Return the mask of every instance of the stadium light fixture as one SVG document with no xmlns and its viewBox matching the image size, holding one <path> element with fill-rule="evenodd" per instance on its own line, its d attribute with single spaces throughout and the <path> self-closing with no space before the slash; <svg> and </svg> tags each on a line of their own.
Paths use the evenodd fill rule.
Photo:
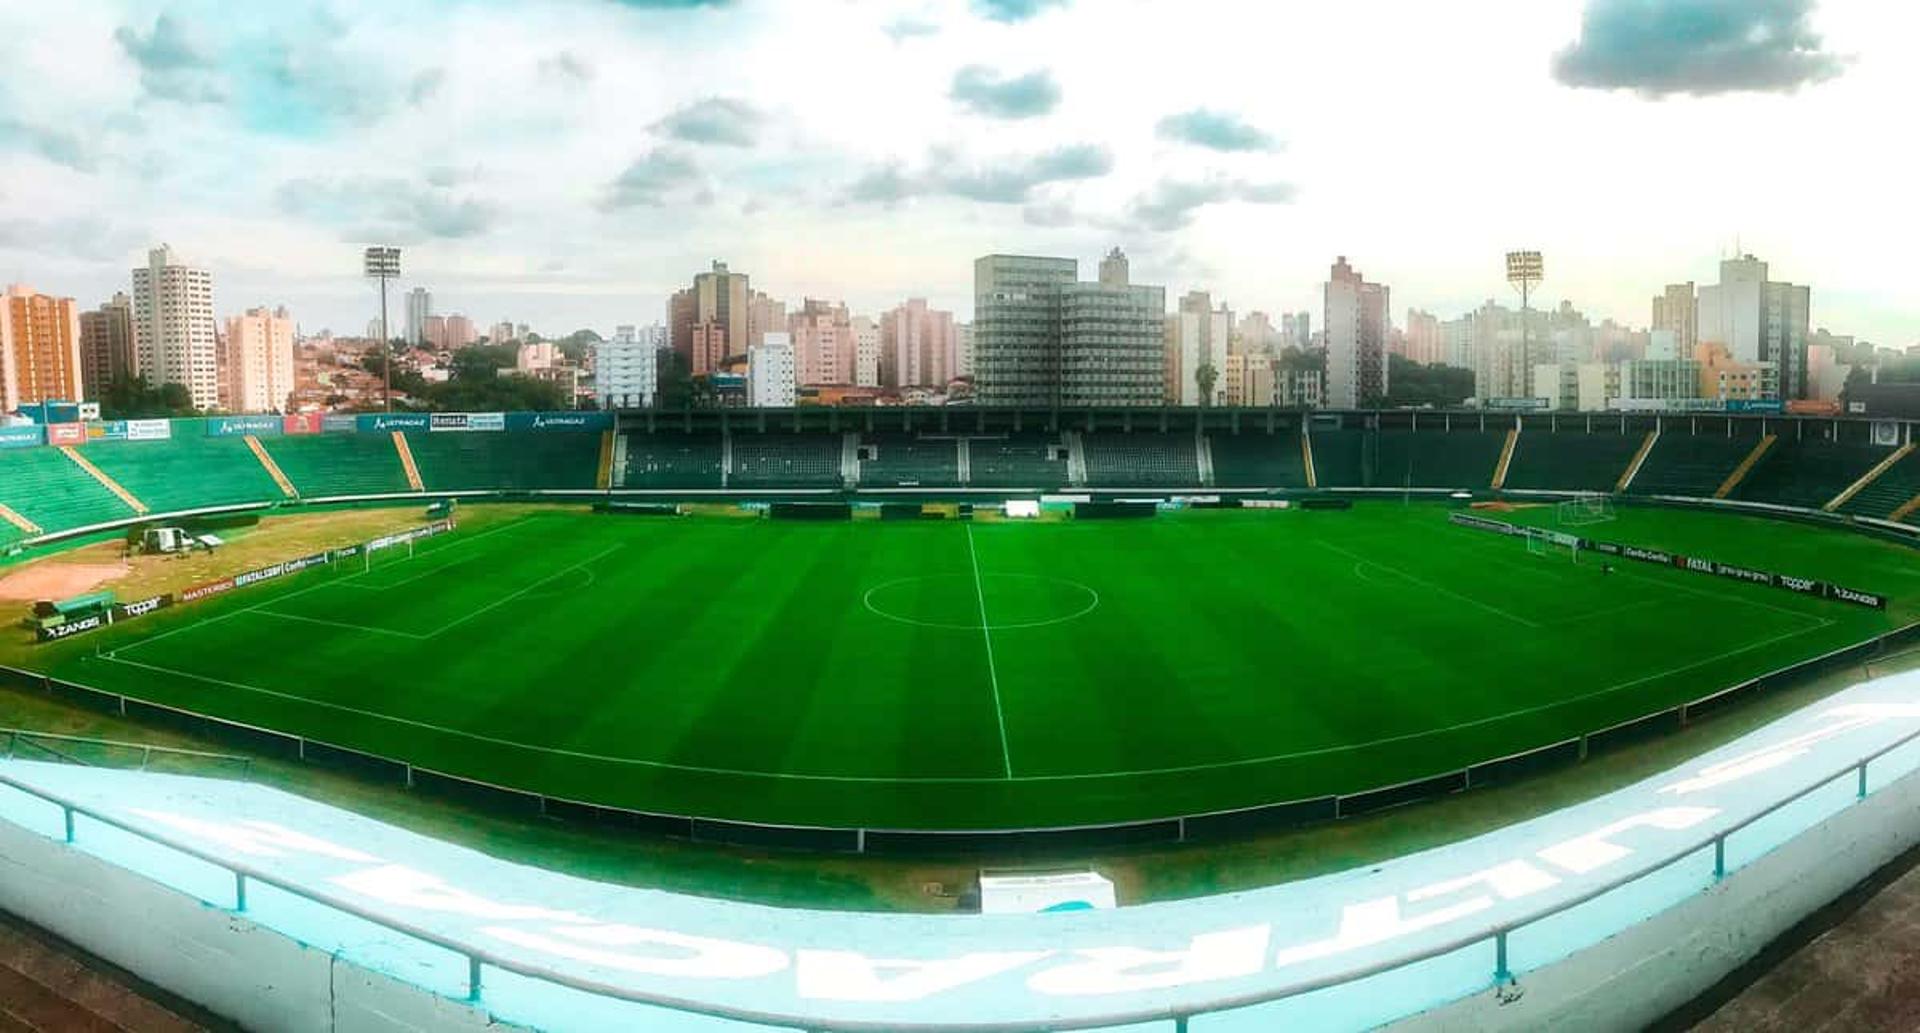
<svg viewBox="0 0 1920 1033">
<path fill-rule="evenodd" d="M 1542 253 L 1536 250 L 1508 251 L 1505 256 L 1507 281 L 1521 293 L 1521 319 L 1522 339 L 1521 360 L 1524 370 L 1524 375 L 1530 382 L 1535 362 L 1531 352 L 1530 331 L 1530 297 L 1532 289 L 1544 279 L 1544 265 Z"/>
<path fill-rule="evenodd" d="M 391 412 L 391 369 L 394 356 L 388 322 L 387 282 L 400 276 L 400 248 L 390 246 L 373 246 L 365 249 L 364 264 L 365 276 L 379 280 L 381 312 L 380 320 L 383 354 L 383 406 L 386 412 Z"/>
</svg>

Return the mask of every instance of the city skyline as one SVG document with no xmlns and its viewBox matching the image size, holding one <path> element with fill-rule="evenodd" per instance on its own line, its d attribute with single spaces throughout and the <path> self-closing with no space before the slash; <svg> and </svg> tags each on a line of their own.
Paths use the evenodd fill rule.
<svg viewBox="0 0 1920 1033">
<path fill-rule="evenodd" d="M 1237 312 L 1315 310 L 1326 261 L 1340 253 L 1395 290 L 1395 324 L 1409 307 L 1450 317 L 1504 296 L 1498 257 L 1515 246 L 1543 249 L 1552 263 L 1538 306 L 1569 299 L 1595 318 L 1647 326 L 1649 298 L 1669 283 L 1712 280 L 1720 258 L 1752 251 L 1788 281 L 1816 286 L 1814 324 L 1897 348 L 1920 340 L 1920 315 L 1903 301 L 1902 253 L 1915 217 L 1896 198 L 1905 143 L 1862 122 L 1874 96 L 1911 94 L 1919 83 L 1890 45 L 1915 14 L 1868 3 L 1573 2 L 1448 8 L 1382 3 L 1343 11 L 1246 9 L 1243 5 L 878 3 L 807 7 L 752 0 L 691 5 L 575 0 L 528 9 L 476 3 L 425 5 L 397 12 L 357 3 L 219 13 L 215 4 L 187 0 L 165 6 L 75 3 L 58 18 L 0 12 L 0 29 L 25 42 L 59 40 L 1 74 L 0 271 L 90 309 L 110 297 L 145 250 L 164 241 L 219 277 L 219 313 L 286 304 L 305 328 L 354 334 L 376 310 L 356 271 L 360 244 L 397 243 L 409 252 L 402 288 L 429 286 L 442 309 L 528 322 L 550 333 L 650 322 L 690 270 L 724 258 L 781 300 L 829 299 L 874 316 L 911 297 L 972 320 L 969 263 L 983 253 L 1095 256 L 1125 247 L 1138 281 L 1207 292 Z M 1169 24 L 1217 34 L 1192 58 L 1160 42 Z M 742 71 L 720 88 L 694 59 L 723 45 Z M 808 42 L 836 47 L 851 60 L 822 70 Z"/>
</svg>

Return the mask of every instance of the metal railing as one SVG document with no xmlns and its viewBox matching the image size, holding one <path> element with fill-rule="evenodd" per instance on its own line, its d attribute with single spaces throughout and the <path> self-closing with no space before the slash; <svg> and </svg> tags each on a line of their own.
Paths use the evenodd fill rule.
<svg viewBox="0 0 1920 1033">
<path fill-rule="evenodd" d="M 1026 1033 L 1030 1031 L 1079 1030 L 1165 1021 L 1181 1029 L 1195 1016 L 1267 1004 L 1388 973 L 1482 944 L 1493 947 L 1490 988 L 1510 983 L 1516 975 L 1508 944 L 1512 935 L 1664 870 L 1712 847 L 1714 882 L 1727 878 L 1726 847 L 1729 838 L 1848 776 L 1855 776 L 1854 804 L 1869 797 L 1868 765 L 1920 738 L 1918 728 L 1863 757 L 1848 762 L 1731 825 L 1705 835 L 1523 917 L 1487 925 L 1427 945 L 1311 977 L 1289 980 L 1251 992 L 1215 998 L 1196 1008 L 1151 1008 L 1076 1018 L 1013 1022 L 938 1022 L 904 1025 L 898 1021 L 828 1020 L 810 1016 L 737 1007 L 620 986 L 499 953 L 364 907 L 335 893 L 296 884 L 255 866 L 218 856 L 179 839 L 140 827 L 33 784 L 0 772 L 0 784 L 60 809 L 64 843 L 77 845 L 80 817 L 131 835 L 229 873 L 235 882 L 231 913 L 247 913 L 249 885 L 256 883 L 369 923 L 462 958 L 467 964 L 467 1001 L 484 1006 L 484 972 L 492 969 L 586 994 L 645 1006 L 773 1027 L 829 1033 L 873 1033 L 909 1029 L 924 1033 Z"/>
<path fill-rule="evenodd" d="M 16 758 L 23 748 L 64 761 L 89 766 L 100 766 L 76 755 L 78 749 L 101 749 L 137 757 L 137 771 L 148 771 L 156 758 L 177 758 L 196 763 L 230 764 L 239 767 L 242 780 L 251 780 L 253 758 L 241 755 L 63 734 L 16 728 L 0 728 L 0 737 L 4 737 L 5 747 L 0 756 Z"/>
</svg>

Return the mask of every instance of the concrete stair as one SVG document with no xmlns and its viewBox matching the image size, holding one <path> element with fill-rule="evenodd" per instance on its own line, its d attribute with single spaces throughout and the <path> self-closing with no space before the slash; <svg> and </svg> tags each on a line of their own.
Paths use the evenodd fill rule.
<svg viewBox="0 0 1920 1033">
<path fill-rule="evenodd" d="M 56 941 L 5 916 L 0 916 L 0 1033 L 123 1033 L 185 1033 L 230 1027 L 197 1021 L 154 999 L 134 981 L 97 962 L 90 962 Z"/>
</svg>

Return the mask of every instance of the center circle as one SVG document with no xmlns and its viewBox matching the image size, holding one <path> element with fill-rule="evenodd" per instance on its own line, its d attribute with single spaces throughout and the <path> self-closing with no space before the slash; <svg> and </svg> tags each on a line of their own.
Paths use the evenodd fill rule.
<svg viewBox="0 0 1920 1033">
<path fill-rule="evenodd" d="M 1044 575 L 1005 573 L 920 575 L 888 581 L 868 589 L 862 598 L 866 608 L 879 617 L 913 626 L 970 631 L 1000 631 L 1056 625 L 1083 617 L 1098 607 L 1101 599 L 1095 590 L 1076 581 Z"/>
</svg>

